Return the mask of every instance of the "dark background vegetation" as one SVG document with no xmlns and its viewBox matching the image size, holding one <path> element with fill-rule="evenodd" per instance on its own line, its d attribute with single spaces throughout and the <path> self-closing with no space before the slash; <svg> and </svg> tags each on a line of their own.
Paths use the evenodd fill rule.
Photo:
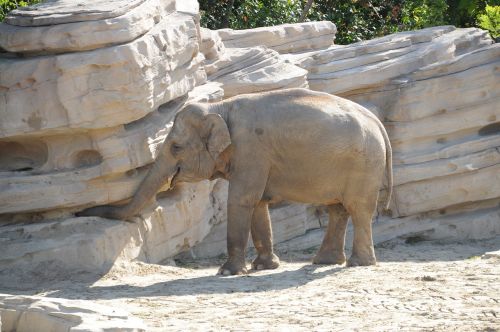
<svg viewBox="0 0 500 332">
<path fill-rule="evenodd" d="M 201 25 L 213 29 L 228 28 L 241 29 L 317 20 L 329 20 L 336 24 L 338 30 L 336 43 L 345 44 L 368 39 L 400 31 L 412 30 L 437 25 L 454 25 L 458 27 L 480 27 L 490 31 L 493 38 L 498 38 L 500 34 L 500 0 L 340 0 L 336 1 L 332 0 L 199 0 L 201 12 Z M 0 22 L 9 11 L 18 7 L 40 2 L 40 0 L 0 0 Z"/>
<path fill-rule="evenodd" d="M 454 25 L 458 27 L 479 27 L 489 30 L 493 37 L 497 38 L 499 34 L 500 18 L 500 0 L 324 0 L 199 0 L 202 17 L 202 25 L 211 29 L 229 28 L 242 29 L 304 21 L 329 20 L 336 24 L 338 30 L 337 34 L 336 43 L 345 44 L 368 39 L 400 31 L 411 30 L 440 25 Z"/>
</svg>

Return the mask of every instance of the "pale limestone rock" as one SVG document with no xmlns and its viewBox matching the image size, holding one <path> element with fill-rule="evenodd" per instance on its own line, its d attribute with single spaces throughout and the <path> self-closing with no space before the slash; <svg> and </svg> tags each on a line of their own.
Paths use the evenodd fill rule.
<svg viewBox="0 0 500 332">
<path fill-rule="evenodd" d="M 453 141 L 436 142 L 433 148 L 429 148 L 429 145 L 425 148 L 413 150 L 409 149 L 404 151 L 402 148 L 394 150 L 394 164 L 412 164 L 431 161 L 436 159 L 453 158 L 500 146 L 500 137 L 497 135 L 492 135 L 482 136 L 478 135 L 475 133 L 461 136 L 459 132 Z"/>
<path fill-rule="evenodd" d="M 374 224 L 374 242 L 379 243 L 394 239 L 399 237 L 418 236 L 425 240 L 449 240 L 454 241 L 464 239 L 485 239 L 490 238 L 498 234 L 500 230 L 500 223 L 498 223 L 500 212 L 498 206 L 500 198 L 490 200 L 486 200 L 478 202 L 469 202 L 450 208 L 399 218 L 397 220 L 384 218 Z"/>
<path fill-rule="evenodd" d="M 225 52 L 225 47 L 217 32 L 206 28 L 200 28 L 201 38 L 200 51 L 205 57 L 205 63 L 208 64 L 218 59 L 221 54 Z"/>
<path fill-rule="evenodd" d="M 386 117 L 392 121 L 411 121 L 430 116 L 461 109 L 466 105 L 480 104 L 496 98 L 500 98 L 500 81 L 498 77 L 498 65 L 500 61 L 500 44 L 494 44 L 460 56 L 451 60 L 425 67 L 403 78 L 400 82 L 398 96 L 394 98 L 393 105 L 387 108 Z M 419 98 L 428 95 L 446 95 L 450 98 Z M 415 105 L 419 105 L 418 109 Z"/>
<path fill-rule="evenodd" d="M 145 259 L 145 254 L 141 246 L 144 240 L 137 224 L 94 217 L 85 218 L 70 218 L 40 223 L 11 225 L 2 227 L 2 233 L 0 237 L 0 242 L 5 249 L 0 256 L 2 268 L 0 273 L 5 277 L 14 269 L 30 271 L 35 271 L 44 264 L 52 264 L 62 271 L 83 271 L 106 272 L 118 260 L 124 260 Z"/>
<path fill-rule="evenodd" d="M 130 42 L 151 30 L 162 18 L 173 10 L 174 1 L 154 0 L 144 1 L 122 1 L 125 8 L 137 4 L 119 16 L 114 16 L 88 21 L 77 20 L 61 24 L 56 22 L 40 26 L 19 26 L 0 22 L 0 47 L 10 52 L 29 53 L 57 53 L 90 50 L 106 46 Z M 90 1 L 85 9 L 85 18 L 98 12 L 94 7 L 98 8 L 104 5 L 111 5 L 107 2 L 97 1 Z M 80 6 L 74 9 L 74 2 L 68 2 L 60 1 L 61 6 L 69 6 L 68 11 L 63 13 L 73 20 L 72 10 L 81 10 Z M 32 12 L 35 20 L 44 15 L 36 10 Z M 28 13 L 24 10 L 18 10 L 19 14 Z M 65 7 L 61 7 L 61 14 L 63 11 Z M 113 9 L 116 4 L 112 2 Z M 10 20 L 6 22 L 12 21 L 13 15 Z"/>
<path fill-rule="evenodd" d="M 147 167 L 138 169 L 122 170 L 132 163 L 129 158 L 134 155 L 128 155 L 127 150 L 118 152 L 118 158 L 99 165 L 99 156 L 95 150 L 83 150 L 83 160 L 87 159 L 86 153 L 90 152 L 89 166 L 85 166 L 85 161 L 78 168 L 43 174 L 33 174 L 29 172 L 10 172 L 0 178 L 0 185 L 2 189 L 0 194 L 1 198 L 0 209 L 1 213 L 30 212 L 61 208 L 67 208 L 90 204 L 103 204 L 124 199 L 131 196 L 147 171 Z M 145 152 L 144 157 L 152 159 L 152 152 L 148 156 Z M 109 169 L 109 166 L 117 166 L 118 169 Z M 79 159 L 79 151 L 75 157 Z M 113 147 L 120 148 L 119 144 Z"/>
<path fill-rule="evenodd" d="M 336 27 L 331 21 L 321 21 L 319 22 L 309 22 L 293 24 L 286 24 L 274 26 L 243 30 L 222 29 L 217 31 L 226 47 L 233 48 L 242 48 L 256 46 L 265 46 L 281 53 L 291 53 L 309 50 L 326 48 L 332 45 L 337 31 Z"/>
<path fill-rule="evenodd" d="M 110 0 L 105 2 L 98 0 L 88 0 L 84 2 L 78 2 L 71 0 L 51 0 L 26 7 L 19 8 L 8 13 L 5 19 L 5 22 L 12 25 L 25 26 L 31 26 L 52 25 L 83 21 L 92 21 L 121 16 L 131 10 L 148 0 Z"/>
<path fill-rule="evenodd" d="M 212 63 L 205 66 L 209 80 L 221 83 L 224 90 L 224 97 L 226 98 L 239 94 L 266 91 L 284 88 L 301 87 L 307 87 L 307 83 L 306 78 L 307 72 L 299 67 L 284 62 L 276 51 L 262 47 L 256 47 L 252 48 L 240 48 L 226 49 L 226 52 L 217 60 Z"/>
<path fill-rule="evenodd" d="M 53 262 L 62 270 L 77 270 L 107 272 L 116 261 L 140 260 L 156 264 L 163 260 L 189 248 L 202 240 L 209 233 L 214 223 L 220 223 L 221 210 L 225 208 L 225 197 L 218 194 L 218 182 L 203 181 L 198 183 L 180 185 L 173 191 L 158 194 L 156 201 L 148 207 L 144 209 L 134 223 L 110 220 L 94 217 L 60 219 L 56 221 L 40 223 L 3 226 L 0 238 L 0 244 L 6 249 L 0 254 L 1 273 L 5 275 L 16 269 L 34 270 L 41 264 Z"/>
<path fill-rule="evenodd" d="M 494 129 L 500 115 L 497 106 L 500 98 L 485 101 L 483 105 L 465 107 L 459 111 L 451 111 L 447 113 L 409 122 L 399 123 L 394 122 L 387 125 L 389 134 L 393 140 L 394 164 L 409 164 L 417 162 L 426 162 L 437 158 L 454 157 L 477 151 L 475 146 L 487 147 L 493 147 L 498 141 L 493 132 L 489 134 L 488 127 Z"/>
<path fill-rule="evenodd" d="M 449 107 L 435 110 L 442 113 L 432 116 L 423 118 L 409 122 L 394 122 L 386 124 L 388 131 L 395 146 L 404 145 L 404 144 L 417 146 L 419 141 L 428 139 L 438 143 L 448 141 L 446 138 L 461 130 L 476 129 L 476 133 L 483 127 L 489 125 L 497 120 L 498 110 L 498 106 L 500 102 L 500 97 L 490 99 L 486 99 L 479 104 L 476 100 L 476 105 L 457 105 L 457 108 Z M 463 93 L 465 89 L 460 86 L 452 83 L 454 91 L 450 91 L 450 95 Z M 489 87 L 493 90 L 498 90 L 495 86 L 500 87 L 500 79 L 497 83 Z M 494 77 L 493 70 L 486 75 Z M 453 77 L 450 77 L 451 84 Z M 444 80 L 439 80 L 443 83 Z"/>
<path fill-rule="evenodd" d="M 36 331 L 76 331 L 80 332 L 89 331 L 146 331 L 147 329 L 142 320 L 119 308 L 106 306 L 82 300 L 74 300 L 36 296 L 32 296 L 0 294 L 0 319 L 2 331 L 17 331 L 21 332 Z"/>
<path fill-rule="evenodd" d="M 427 179 L 420 181 L 407 183 L 394 187 L 394 204 L 393 209 L 397 212 L 398 216 L 407 216 L 428 211 L 436 210 L 462 203 L 491 199 L 500 197 L 500 168 L 500 164 L 495 164 L 484 168 L 463 173 L 441 177 Z"/>
<path fill-rule="evenodd" d="M 414 71 L 429 64 L 450 59 L 459 54 L 491 44 L 491 39 L 485 31 L 477 29 L 455 29 L 451 27 L 436 27 L 413 32 L 402 33 L 345 46 L 339 46 L 318 52 L 311 56 L 297 57 L 293 62 L 309 71 L 308 79 L 311 89 L 337 94 L 345 94 L 353 90 L 383 85 L 387 84 L 388 80 Z"/>
<path fill-rule="evenodd" d="M 146 262 L 158 263 L 181 252 L 186 250 L 203 240 L 209 233 L 220 214 L 220 210 L 225 208 L 226 200 L 222 200 L 214 193 L 219 185 L 217 180 L 213 182 L 204 181 L 197 183 L 189 183 L 181 185 L 169 192 L 160 192 L 156 197 L 156 203 L 151 211 L 144 210 L 136 222 L 140 227 L 144 243 L 142 247 L 147 257 Z"/>
<path fill-rule="evenodd" d="M 182 102 L 177 102 L 131 124 L 103 130 L 90 131 L 86 133 L 50 136 L 34 139 L 25 139 L 0 142 L 0 148 L 6 157 L 0 159 L 3 171 L 11 171 L 0 178 L 1 195 L 0 213 L 28 212 L 75 206 L 92 203 L 99 204 L 123 199 L 130 196 L 147 171 L 146 168 L 135 170 L 154 161 L 168 133 L 175 112 L 182 106 Z M 29 169 L 26 171 L 15 171 Z"/>
<path fill-rule="evenodd" d="M 91 51 L 22 59 L 14 58 L 0 59 L 0 137 L 4 137 L 26 134 L 54 132 L 69 132 L 71 128 L 107 128 L 134 121 L 148 114 L 164 103 L 188 93 L 194 86 L 204 82 L 205 74 L 201 66 L 203 57 L 198 54 L 198 46 L 195 22 L 190 15 L 172 14 L 158 24 L 146 34 L 130 43 Z"/>
<path fill-rule="evenodd" d="M 419 69 L 413 73 L 393 79 L 384 86 L 373 89 L 357 90 L 344 93 L 346 97 L 360 103 L 368 103 L 384 110 L 384 115 L 390 122 L 409 122 L 423 118 L 462 109 L 466 105 L 480 104 L 499 97 L 499 82 L 497 73 L 498 60 L 500 53 L 499 44 L 493 44 L 456 57 L 450 60 L 436 63 Z M 445 95 L 452 94 L 450 98 L 422 98 L 422 96 Z"/>
<path fill-rule="evenodd" d="M 428 42 L 444 34 L 455 30 L 454 26 L 442 26 L 408 32 L 402 32 L 370 40 L 358 42 L 348 45 L 334 45 L 325 50 L 304 53 L 290 56 L 290 60 L 304 68 L 314 72 L 314 68 L 326 66 L 335 66 L 336 61 L 350 59 L 354 62 L 352 68 L 357 65 L 363 65 L 371 62 L 366 60 L 371 58 L 362 57 L 367 55 L 378 57 L 377 53 L 383 53 L 388 51 L 406 47 L 416 44 Z M 361 57 L 359 64 L 355 62 L 357 57 Z"/>
<path fill-rule="evenodd" d="M 186 13 L 193 15 L 199 15 L 199 5 L 197 0 L 176 0 L 175 3 L 175 8 L 177 12 L 181 12 Z"/>
<path fill-rule="evenodd" d="M 489 259 L 493 258 L 500 259 L 500 250 L 495 250 L 497 251 L 492 251 L 484 253 L 481 257 L 483 259 Z"/>
<path fill-rule="evenodd" d="M 182 97 L 164 105 L 158 110 L 135 122 L 107 129 L 68 134 L 0 141 L 0 170 L 7 172 L 0 175 L 0 213 L 34 212 L 60 208 L 70 208 L 85 205 L 98 205 L 130 198 L 147 172 L 148 167 L 155 159 L 170 129 L 173 118 L 186 102 L 199 101 L 219 101 L 222 97 L 223 92 L 218 83 L 211 83 L 197 87 L 191 91 L 188 98 Z"/>
<path fill-rule="evenodd" d="M 479 170 L 486 167 L 500 164 L 500 152 L 496 146 L 495 147 L 455 157 L 447 158 L 439 158 L 426 162 L 414 163 L 406 165 L 394 165 L 393 169 L 394 175 L 394 183 L 396 186 L 401 184 L 428 179 Z"/>
<path fill-rule="evenodd" d="M 214 102 L 222 100 L 224 95 L 224 91 L 220 83 L 214 82 L 208 82 L 204 84 L 196 87 L 192 91 L 188 93 L 189 102 Z"/>
</svg>

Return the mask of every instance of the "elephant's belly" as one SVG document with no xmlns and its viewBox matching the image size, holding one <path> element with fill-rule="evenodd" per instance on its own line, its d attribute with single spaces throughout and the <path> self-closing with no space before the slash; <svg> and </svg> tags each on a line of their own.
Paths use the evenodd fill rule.
<svg viewBox="0 0 500 332">
<path fill-rule="evenodd" d="M 355 153 L 348 149 L 340 152 L 333 148 L 328 149 L 324 144 L 321 149 L 314 148 L 296 147 L 288 153 L 281 152 L 281 159 L 275 158 L 268 177 L 265 193 L 268 197 L 303 203 L 328 205 L 340 202 L 345 195 L 347 189 L 362 186 L 371 172 L 370 165 L 363 156 Z M 319 143 L 311 146 L 321 146 Z"/>
<path fill-rule="evenodd" d="M 318 204 L 327 205 L 338 203 L 342 196 L 343 187 L 342 183 L 337 183 L 329 179 L 319 178 L 315 180 L 299 178 L 291 176 L 278 176 L 280 177 L 269 178 L 267 186 L 262 198 L 270 203 L 276 203 L 282 201 L 290 201 L 300 203 Z"/>
</svg>

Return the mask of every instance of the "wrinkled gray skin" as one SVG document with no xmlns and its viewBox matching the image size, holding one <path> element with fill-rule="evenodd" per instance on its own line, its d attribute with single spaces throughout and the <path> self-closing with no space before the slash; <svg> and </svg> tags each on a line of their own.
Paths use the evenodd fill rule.
<svg viewBox="0 0 500 332">
<path fill-rule="evenodd" d="M 312 262 L 319 264 L 342 264 L 346 261 L 344 246 L 347 220 L 350 214 L 354 225 L 354 237 L 352 255 L 347 262 L 349 266 L 371 265 L 376 263 L 372 239 L 372 217 L 376 208 L 378 195 L 386 170 L 388 175 L 389 193 L 388 204 L 392 187 L 391 147 L 384 127 L 373 114 L 358 104 L 336 96 L 302 89 L 290 89 L 281 91 L 242 95 L 214 104 L 190 104 L 176 115 L 173 126 L 156 161 L 130 202 L 123 206 L 104 206 L 85 210 L 79 215 L 95 215 L 117 219 L 126 219 L 137 214 L 162 186 L 170 182 L 171 187 L 180 182 L 192 182 L 220 177 L 229 180 L 227 240 L 228 258 L 218 272 L 225 275 L 246 273 L 245 252 L 250 232 L 258 255 L 251 265 L 256 269 L 272 269 L 278 267 L 279 259 L 273 252 L 271 227 L 268 205 L 282 200 L 323 205 L 328 207 L 330 221 L 322 245 Z"/>
</svg>

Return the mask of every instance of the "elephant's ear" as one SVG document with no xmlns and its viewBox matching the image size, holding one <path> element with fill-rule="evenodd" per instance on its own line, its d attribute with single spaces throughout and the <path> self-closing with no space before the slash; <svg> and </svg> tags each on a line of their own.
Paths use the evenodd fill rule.
<svg viewBox="0 0 500 332">
<path fill-rule="evenodd" d="M 226 123 L 222 117 L 218 114 L 211 113 L 206 115 L 205 124 L 206 124 L 207 132 L 206 138 L 207 140 L 206 144 L 209 152 L 213 159 L 217 161 L 219 154 L 223 152 L 231 143 L 229 131 Z"/>
</svg>

